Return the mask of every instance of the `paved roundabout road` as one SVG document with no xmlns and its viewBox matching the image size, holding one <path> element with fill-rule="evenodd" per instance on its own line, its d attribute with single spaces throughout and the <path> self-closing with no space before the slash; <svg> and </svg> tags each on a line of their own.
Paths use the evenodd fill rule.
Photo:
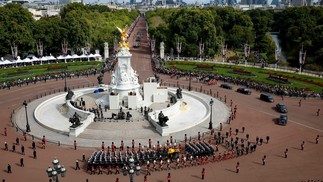
<svg viewBox="0 0 323 182">
<path fill-rule="evenodd" d="M 237 137 L 244 138 L 247 132 L 250 136 L 250 141 L 254 143 L 256 137 L 265 138 L 270 135 L 270 142 L 258 146 L 256 152 L 240 157 L 228 160 L 175 170 L 152 172 L 152 176 L 148 176 L 149 181 L 154 181 L 158 182 L 167 181 L 167 173 L 171 173 L 173 181 L 201 181 L 201 169 L 206 168 L 206 176 L 204 181 L 292 181 L 323 180 L 322 166 L 323 160 L 323 138 L 323 123 L 322 115 L 316 116 L 317 108 L 323 109 L 323 101 L 315 99 L 302 100 L 302 106 L 298 106 L 299 98 L 286 98 L 282 101 L 280 97 L 274 97 L 276 102 L 281 102 L 287 105 L 288 109 L 289 122 L 287 126 L 280 126 L 273 123 L 279 115 L 273 108 L 276 104 L 263 102 L 258 99 L 260 94 L 253 90 L 252 95 L 242 95 L 232 90 L 225 90 L 219 87 L 220 82 L 215 85 L 209 86 L 193 82 L 193 88 L 198 88 L 202 85 L 203 89 L 208 91 L 211 89 L 214 94 L 217 90 L 223 99 L 226 94 L 228 103 L 232 100 L 233 105 L 237 105 L 237 118 L 229 125 L 224 126 L 224 132 L 238 128 L 241 132 L 242 127 L 246 128 L 244 133 L 239 132 Z M 24 100 L 33 99 L 37 96 L 52 93 L 64 88 L 64 80 L 50 81 L 0 91 L 0 141 L 1 145 L 0 162 L 0 177 L 9 181 L 30 181 L 34 182 L 49 181 L 45 171 L 53 159 L 57 157 L 67 170 L 67 175 L 64 179 L 60 178 L 61 181 L 93 181 L 114 181 L 118 177 L 122 181 L 129 181 L 129 177 L 121 175 L 91 175 L 86 172 L 86 163 L 80 162 L 81 170 L 75 170 L 75 159 L 80 161 L 83 154 L 87 157 L 95 150 L 101 148 L 79 148 L 75 150 L 70 146 L 60 146 L 50 143 L 46 145 L 46 149 L 41 149 L 40 141 L 35 139 L 37 147 L 37 160 L 32 157 L 31 140 L 30 136 L 24 142 L 21 132 L 16 132 L 10 121 L 11 112 L 22 105 Z M 150 64 L 147 40 L 144 35 L 142 46 L 133 51 L 133 67 L 139 74 L 141 79 L 146 78 L 153 75 Z M 95 76 L 67 79 L 68 86 L 75 88 L 94 84 L 98 82 Z M 188 81 L 184 78 L 172 79 L 167 76 L 160 75 L 163 80 L 164 84 L 178 84 L 188 86 Z M 141 18 L 134 30 L 133 34 L 140 30 L 145 35 L 145 24 Z M 12 152 L 11 148 L 17 137 L 20 138 L 20 145 L 16 147 L 16 152 Z M 235 166 L 238 161 L 240 165 L 240 172 L 235 174 Z M 9 163 L 12 167 L 12 174 L 8 174 L 6 170 Z M 19 162 L 20 158 L 24 158 L 25 167 L 20 167 Z M 25 155 L 21 155 L 20 150 L 21 145 L 25 146 Z M 264 155 L 268 156 L 264 167 L 261 160 Z M 143 181 L 143 175 L 135 177 L 135 181 Z M 317 134 L 321 137 L 318 144 L 314 144 Z M 284 151 L 288 147 L 288 158 L 284 158 Z M 4 150 L 4 142 L 8 143 L 9 151 Z M 109 73 L 104 79 L 104 83 L 109 83 Z M 302 141 L 305 141 L 304 150 L 300 150 Z M 4 128 L 7 128 L 7 136 L 4 135 Z"/>
</svg>

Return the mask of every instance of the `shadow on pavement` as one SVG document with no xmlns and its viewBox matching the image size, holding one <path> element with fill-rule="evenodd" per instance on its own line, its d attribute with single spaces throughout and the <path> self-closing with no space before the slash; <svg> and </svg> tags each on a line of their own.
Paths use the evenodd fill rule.
<svg viewBox="0 0 323 182">
<path fill-rule="evenodd" d="M 236 171 L 231 169 L 226 169 L 226 170 L 231 172 L 236 173 Z"/>
</svg>

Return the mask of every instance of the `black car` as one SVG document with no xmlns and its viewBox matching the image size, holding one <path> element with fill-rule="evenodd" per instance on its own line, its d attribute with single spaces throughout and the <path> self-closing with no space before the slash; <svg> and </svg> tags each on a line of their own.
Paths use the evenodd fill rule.
<svg viewBox="0 0 323 182">
<path fill-rule="evenodd" d="M 226 84 L 222 84 L 219 86 L 226 89 L 230 89 L 231 91 L 232 87 L 233 86 Z"/>
<path fill-rule="evenodd" d="M 251 91 L 249 89 L 241 87 L 242 88 L 238 88 L 237 91 L 238 92 L 243 94 L 250 95 L 251 93 Z"/>
<path fill-rule="evenodd" d="M 288 112 L 287 108 L 284 104 L 280 103 L 279 102 L 276 106 L 277 111 L 281 113 L 287 113 Z"/>
<path fill-rule="evenodd" d="M 274 102 L 274 101 L 273 97 L 269 94 L 267 93 L 263 93 L 260 95 L 260 99 L 267 102 Z"/>
<path fill-rule="evenodd" d="M 282 125 L 286 125 L 288 120 L 288 116 L 285 114 L 281 114 L 277 122 L 277 124 Z"/>
</svg>

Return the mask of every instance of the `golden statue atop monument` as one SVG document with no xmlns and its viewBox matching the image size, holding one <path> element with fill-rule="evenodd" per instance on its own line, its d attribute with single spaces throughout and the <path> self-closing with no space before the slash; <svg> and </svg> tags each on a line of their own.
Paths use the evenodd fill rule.
<svg viewBox="0 0 323 182">
<path fill-rule="evenodd" d="M 119 45 L 118 50 L 119 50 L 123 47 L 127 49 L 129 52 L 129 48 L 127 40 L 128 36 L 127 31 L 126 33 L 126 28 L 122 29 L 118 27 L 117 28 L 121 34 L 121 42 L 119 42 Z"/>
</svg>

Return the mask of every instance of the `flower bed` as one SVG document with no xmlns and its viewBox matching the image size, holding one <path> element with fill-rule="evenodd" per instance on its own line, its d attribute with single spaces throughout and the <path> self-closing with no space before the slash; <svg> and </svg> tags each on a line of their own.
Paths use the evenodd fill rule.
<svg viewBox="0 0 323 182">
<path fill-rule="evenodd" d="M 249 71 L 248 71 L 241 69 L 232 69 L 234 70 L 230 71 L 230 73 L 243 75 L 250 76 L 256 76 L 254 74 Z"/>
<path fill-rule="evenodd" d="M 206 64 L 197 64 L 194 69 L 197 70 L 203 70 L 212 71 L 214 67 L 214 65 Z"/>
<path fill-rule="evenodd" d="M 273 75 L 271 73 L 267 79 L 270 80 L 280 83 L 285 84 L 290 84 L 290 83 L 287 78 L 284 77 L 280 75 Z"/>
<path fill-rule="evenodd" d="M 304 78 L 296 77 L 297 76 L 283 75 L 272 72 L 262 72 L 260 73 L 264 73 L 266 74 L 279 76 L 294 80 L 301 81 L 306 83 L 315 85 L 323 87 L 323 83 L 315 82 L 315 81 Z"/>
<path fill-rule="evenodd" d="M 64 70 L 68 68 L 66 65 L 51 65 L 53 66 L 48 66 L 46 70 L 49 71 L 51 71 Z"/>
</svg>

